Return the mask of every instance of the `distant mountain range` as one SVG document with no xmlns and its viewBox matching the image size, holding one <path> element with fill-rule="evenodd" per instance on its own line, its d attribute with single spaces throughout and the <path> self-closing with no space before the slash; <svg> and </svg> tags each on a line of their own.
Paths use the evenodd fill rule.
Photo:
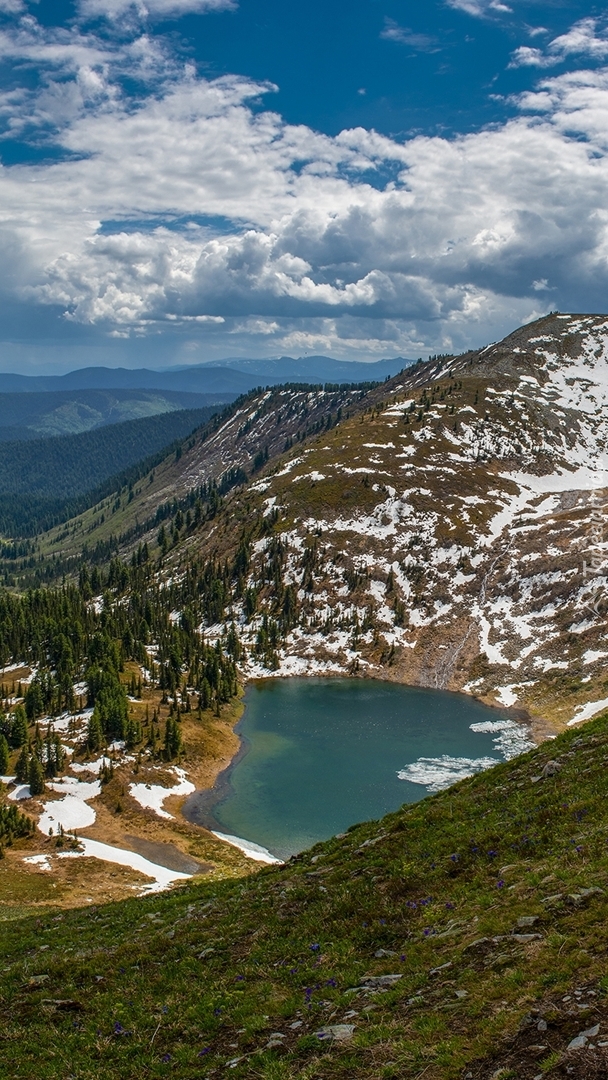
<svg viewBox="0 0 608 1080">
<path fill-rule="evenodd" d="M 222 400 L 226 400 L 225 395 L 238 395 L 262 385 L 274 385 L 290 381 L 317 383 L 382 381 L 413 362 L 402 358 L 369 363 L 340 361 L 322 355 L 296 359 L 288 357 L 271 360 L 263 360 L 230 358 L 222 361 L 193 366 L 161 370 L 95 367 L 85 368 L 58 376 L 29 376 L 12 373 L 0 373 L 0 393 L 35 393 L 64 391 L 136 389 L 222 395 Z"/>
</svg>

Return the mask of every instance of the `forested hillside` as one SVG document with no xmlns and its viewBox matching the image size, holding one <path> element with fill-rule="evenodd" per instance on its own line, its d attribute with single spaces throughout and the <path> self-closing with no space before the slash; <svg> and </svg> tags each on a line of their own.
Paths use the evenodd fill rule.
<svg viewBox="0 0 608 1080">
<path fill-rule="evenodd" d="M 64 435 L 76 434 L 106 425 L 120 423 L 168 412 L 191 409 L 199 409 L 226 403 L 231 399 L 231 395 L 209 395 L 147 390 L 82 390 L 78 391 L 51 391 L 44 393 L 0 393 L 0 440 L 6 442 Z"/>
<path fill-rule="evenodd" d="M 219 406 L 209 406 L 202 409 L 180 410 L 104 427 L 76 435 L 41 439 L 28 442 L 0 443 L 0 532 L 9 537 L 33 535 L 89 505 L 88 493 L 96 492 L 96 499 L 104 482 L 158 453 L 176 440 L 181 440 L 196 428 L 206 423 Z M 118 479 L 110 485 L 110 491 L 125 480 Z"/>
</svg>

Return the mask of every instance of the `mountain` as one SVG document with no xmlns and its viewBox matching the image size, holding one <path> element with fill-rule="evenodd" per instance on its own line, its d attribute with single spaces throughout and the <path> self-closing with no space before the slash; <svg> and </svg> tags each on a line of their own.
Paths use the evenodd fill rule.
<svg viewBox="0 0 608 1080">
<path fill-rule="evenodd" d="M 492 1078 L 602 1080 L 607 1070 L 606 952 L 608 948 L 606 869 L 608 723 L 605 718 L 377 822 L 360 825 L 282 865 L 228 881 L 199 879 L 166 895 L 57 911 L 48 892 L 52 874 L 42 868 L 27 880 L 41 898 L 27 919 L 8 908 L 0 941 L 4 1011 L 4 1040 L 13 1080 L 63 1080 L 68 1074 L 80 1080 L 102 1073 L 105 1080 L 169 1074 L 181 1080 L 202 1076 L 335 1078 L 339 1080 Z M 61 862 L 60 838 L 45 837 L 41 860 Z M 5 862 L 13 864 L 32 847 L 29 839 L 15 841 Z M 64 866 L 96 866 L 68 848 Z M 25 895 L 24 874 L 15 878 Z"/>
<path fill-rule="evenodd" d="M 205 368 L 189 368 L 160 371 L 149 369 L 136 369 L 93 367 L 85 368 L 59 376 L 29 376 L 7 373 L 0 374 L 0 393 L 23 393 L 61 391 L 146 389 L 151 390 L 211 394 L 230 394 L 236 396 L 259 385 L 260 380 L 252 375 L 224 368 L 210 366 Z"/>
<path fill-rule="evenodd" d="M 342 383 L 380 381 L 412 362 L 400 359 L 367 363 L 337 361 L 326 357 L 313 357 L 296 360 L 286 357 L 279 360 L 229 360 L 194 366 L 162 370 L 93 367 L 82 369 L 59 376 L 28 376 L 0 372 L 0 394 L 56 392 L 61 391 L 145 389 L 149 390 L 237 396 L 261 385 L 275 385 L 290 381 L 310 383 L 337 382 Z"/>
<path fill-rule="evenodd" d="M 234 395 L 196 394 L 169 391 L 159 392 L 143 390 L 65 390 L 27 393 L 0 393 L 0 441 L 11 441 L 80 433 L 104 426 L 164 413 L 188 409 L 199 409 L 227 402 Z"/>
<path fill-rule="evenodd" d="M 117 523 L 108 516 L 111 500 L 87 513 L 82 526 L 102 553 L 109 540 L 127 555 L 143 536 L 154 545 L 159 507 L 188 501 L 197 485 L 240 468 L 236 490 L 228 497 L 212 534 L 194 530 L 171 551 L 175 564 L 195 549 L 203 557 L 232 558 L 243 545 L 248 553 L 248 580 L 256 593 L 256 614 L 241 617 L 249 675 L 356 671 L 424 686 L 471 692 L 488 701 L 496 701 L 562 725 L 598 710 L 608 699 L 605 675 L 602 510 L 605 473 L 608 320 L 605 316 L 553 315 L 523 328 L 500 343 L 475 352 L 420 363 L 371 391 L 350 392 L 342 399 L 324 391 L 278 390 L 251 397 L 228 414 L 216 429 L 155 470 L 154 484 L 141 486 Z M 77 559 L 79 527 L 58 546 L 56 534 L 41 540 L 38 550 Z M 278 644 L 271 649 L 258 644 L 264 616 L 277 625 Z M 289 590 L 289 616 L 281 614 Z"/>
<path fill-rule="evenodd" d="M 287 356 L 273 359 L 228 358 L 213 364 L 226 367 L 283 382 L 298 381 L 345 382 L 358 382 L 381 381 L 396 374 L 403 369 L 412 365 L 414 361 L 399 357 L 392 359 L 369 362 L 340 361 L 321 355 L 313 355 L 295 359 Z"/>
</svg>

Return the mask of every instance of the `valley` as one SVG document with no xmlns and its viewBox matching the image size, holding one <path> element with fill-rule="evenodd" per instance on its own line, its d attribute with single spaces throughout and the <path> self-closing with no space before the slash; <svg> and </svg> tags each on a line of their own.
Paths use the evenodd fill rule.
<svg viewBox="0 0 608 1080">
<path fill-rule="evenodd" d="M 209 1077 L 230 1066 L 237 1076 L 375 1077 L 481 1077 L 554 1075 L 592 1076 L 593 1055 L 567 1056 L 574 1015 L 558 1002 L 572 999 L 583 925 L 590 941 L 585 956 L 601 955 L 605 867 L 602 769 L 608 699 L 603 520 L 608 474 L 608 322 L 605 317 L 552 314 L 481 351 L 421 361 L 380 383 L 269 386 L 220 407 L 150 460 L 134 459 L 132 472 L 71 518 L 65 512 L 51 528 L 34 505 L 26 526 L 4 529 L 0 566 L 6 588 L 0 596 L 1 731 L 0 916 L 12 928 L 5 947 L 11 1016 L 49 1055 L 41 1077 L 63 1077 L 58 1039 L 66 1033 L 62 1001 L 75 1002 L 76 1077 L 93 1077 L 101 1053 L 108 1077 L 132 1068 L 132 1052 L 155 1077 L 172 1061 L 179 1076 L 190 1077 L 202 1052 Z M 296 687 L 301 680 L 358 695 L 372 689 L 368 712 L 386 708 L 373 687 L 429 696 L 431 721 L 440 701 L 457 701 L 463 731 L 455 742 L 456 706 L 446 713 L 445 730 L 411 752 L 391 750 L 392 801 L 374 811 L 383 824 L 357 825 L 356 802 L 294 847 L 254 824 L 249 796 L 295 737 L 280 720 L 263 727 L 259 773 L 254 752 L 237 776 L 251 777 L 243 802 L 216 819 L 181 813 L 186 801 L 213 787 L 236 756 L 246 687 Z M 329 784 L 356 709 L 325 708 L 308 696 L 305 716 L 336 727 L 335 745 L 309 767 Z M 114 1002 L 115 978 L 97 958 L 98 919 L 117 933 L 134 1014 Z M 589 1021 L 604 1023 L 602 966 L 589 958 L 584 983 Z M 548 1041 L 533 1051 L 519 1029 L 526 1009 L 539 1000 Z M 273 796 L 287 821 L 307 777 L 286 765 L 286 782 Z M 87 937 L 79 975 L 67 976 L 64 924 Z M 29 936 L 33 918 L 48 920 L 54 939 L 44 972 Z M 14 936 L 46 977 L 58 988 L 25 984 Z M 187 1001 L 188 983 L 209 971 L 214 974 L 197 1007 Z M 139 973 L 145 969 L 156 991 L 149 1031 Z M 185 1021 L 155 1022 L 160 1000 L 178 1004 Z M 151 957 L 176 950 L 168 972 L 138 951 L 139 934 Z M 27 1011 L 30 1000 L 52 1019 L 46 1035 Z M 373 727 L 361 754 L 361 776 L 372 770 Z M 93 964 L 100 989 L 82 1005 Z M 30 1050 L 20 1057 L 15 1076 L 26 1076 Z M 92 1028 L 106 1033 L 92 1050 Z"/>
</svg>

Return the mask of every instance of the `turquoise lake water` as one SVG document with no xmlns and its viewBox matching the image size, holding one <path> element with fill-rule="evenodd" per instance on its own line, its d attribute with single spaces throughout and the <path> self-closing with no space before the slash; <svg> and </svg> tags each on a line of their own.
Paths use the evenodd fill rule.
<svg viewBox="0 0 608 1080">
<path fill-rule="evenodd" d="M 468 775 L 529 747 L 526 730 L 506 714 L 461 695 L 370 680 L 288 678 L 253 683 L 247 688 L 245 713 L 237 729 L 246 742 L 246 752 L 231 770 L 228 794 L 212 808 L 219 831 L 253 842 L 283 859 L 364 820 L 378 818 Z"/>
</svg>

